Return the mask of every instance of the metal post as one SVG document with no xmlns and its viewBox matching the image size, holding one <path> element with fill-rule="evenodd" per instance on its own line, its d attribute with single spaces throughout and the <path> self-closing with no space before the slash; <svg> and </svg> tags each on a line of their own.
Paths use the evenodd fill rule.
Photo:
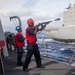
<svg viewBox="0 0 75 75">
<path fill-rule="evenodd" d="M 72 58 L 71 56 L 69 64 L 70 66 L 73 62 L 71 61 L 73 61 L 75 52 L 72 50 L 73 51 Z"/>
<path fill-rule="evenodd" d="M 44 37 L 42 38 L 43 42 L 46 55 L 47 58 L 48 56 L 46 46 L 45 40 Z"/>
<path fill-rule="evenodd" d="M 5 72 L 3 62 L 1 52 L 0 53 L 0 64 L 1 68 L 0 66 L 1 72 L 2 74 L 5 75 Z"/>
</svg>

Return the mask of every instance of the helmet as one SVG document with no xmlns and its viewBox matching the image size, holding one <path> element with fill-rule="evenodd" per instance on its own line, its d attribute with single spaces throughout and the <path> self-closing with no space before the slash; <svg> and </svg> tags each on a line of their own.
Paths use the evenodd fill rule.
<svg viewBox="0 0 75 75">
<path fill-rule="evenodd" d="M 16 29 L 17 31 L 21 29 L 21 26 L 16 26 Z"/>
<path fill-rule="evenodd" d="M 31 24 L 34 23 L 33 18 L 32 20 L 31 18 L 27 20 L 27 24 Z"/>
</svg>

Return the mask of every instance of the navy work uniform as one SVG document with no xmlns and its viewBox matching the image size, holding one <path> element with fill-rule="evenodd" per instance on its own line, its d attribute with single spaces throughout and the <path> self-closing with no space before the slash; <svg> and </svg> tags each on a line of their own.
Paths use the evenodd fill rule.
<svg viewBox="0 0 75 75">
<path fill-rule="evenodd" d="M 24 40 L 24 38 L 22 34 L 21 35 L 22 30 L 20 26 L 17 26 L 16 29 L 18 32 L 17 31 L 15 39 L 17 50 L 17 64 L 18 66 L 22 66 L 23 64 L 24 63 L 20 60 L 22 60 L 23 52 Z"/>
<path fill-rule="evenodd" d="M 42 68 L 42 64 L 41 64 L 41 57 L 40 57 L 40 52 L 39 52 L 39 49 L 38 46 L 36 42 L 37 41 L 36 34 L 37 31 L 35 30 L 35 27 L 33 26 L 34 21 L 32 19 L 29 19 L 27 22 L 29 26 L 27 27 L 27 29 L 26 29 L 26 40 L 27 40 L 27 54 L 26 54 L 25 62 L 24 62 L 23 69 L 24 71 L 28 71 L 28 65 L 29 65 L 31 58 L 34 53 L 34 55 L 36 60 L 36 64 L 38 65 L 36 66 L 37 68 Z M 35 32 L 36 31 L 36 32 Z"/>
</svg>

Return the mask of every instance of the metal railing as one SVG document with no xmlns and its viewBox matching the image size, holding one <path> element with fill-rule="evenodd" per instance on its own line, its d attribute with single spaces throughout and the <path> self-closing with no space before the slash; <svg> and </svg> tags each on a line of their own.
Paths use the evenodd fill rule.
<svg viewBox="0 0 75 75">
<path fill-rule="evenodd" d="M 69 49 L 73 52 L 71 57 L 69 57 L 69 65 L 71 65 L 72 64 L 74 59 L 75 59 L 74 57 L 75 51 L 75 47 L 69 46 L 63 48 L 65 49 Z M 49 55 L 46 47 L 46 43 L 44 37 L 42 39 L 44 46 L 44 48 L 45 52 L 47 58 L 48 56 Z"/>
</svg>

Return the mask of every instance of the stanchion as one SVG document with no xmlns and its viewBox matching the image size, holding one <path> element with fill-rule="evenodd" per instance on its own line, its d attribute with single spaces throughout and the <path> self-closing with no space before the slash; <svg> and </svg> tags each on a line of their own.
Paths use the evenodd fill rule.
<svg viewBox="0 0 75 75">
<path fill-rule="evenodd" d="M 3 62 L 2 58 L 3 56 L 3 48 L 1 46 L 0 53 L 0 71 L 2 75 L 5 75 L 5 72 Z"/>
<path fill-rule="evenodd" d="M 45 40 L 44 37 L 42 38 L 43 42 L 46 55 L 47 58 L 48 56 L 46 46 Z"/>
</svg>

